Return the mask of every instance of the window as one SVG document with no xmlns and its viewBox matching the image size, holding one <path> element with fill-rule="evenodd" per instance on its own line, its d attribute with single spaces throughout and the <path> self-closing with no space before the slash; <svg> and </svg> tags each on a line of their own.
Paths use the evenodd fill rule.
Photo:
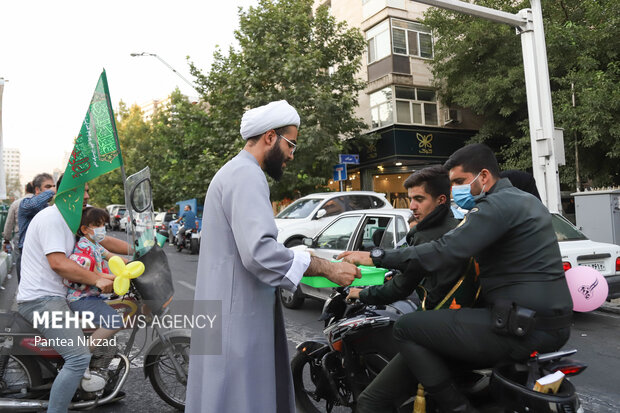
<svg viewBox="0 0 620 413">
<path fill-rule="evenodd" d="M 418 23 L 392 19 L 392 31 L 393 53 L 398 54 L 426 58 L 433 58 L 433 45 L 431 31 L 423 25 Z"/>
<path fill-rule="evenodd" d="M 341 197 L 332 198 L 320 207 L 326 211 L 326 215 L 323 215 L 326 217 L 338 215 L 346 211 L 346 201 L 345 197 L 341 196 Z"/>
<path fill-rule="evenodd" d="M 331 249 L 346 250 L 350 239 L 357 226 L 361 216 L 348 216 L 338 219 L 323 232 L 317 239 L 316 244 L 316 248 L 323 249 Z"/>
<path fill-rule="evenodd" d="M 392 105 L 392 91 L 391 87 L 387 87 L 371 94 L 370 95 L 370 107 L 372 124 L 372 128 L 376 128 L 388 125 L 393 124 Z"/>
<path fill-rule="evenodd" d="M 369 64 L 381 59 L 390 55 L 390 46 L 389 25 L 387 20 L 368 30 L 366 34 L 368 57 L 368 62 Z"/>
<path fill-rule="evenodd" d="M 368 216 L 364 221 L 362 229 L 360 233 L 361 237 L 358 237 L 358 245 L 355 246 L 355 250 L 369 251 L 374 248 L 381 246 L 387 230 L 390 224 L 391 218 L 389 217 L 384 217 Z M 389 249 L 393 248 L 393 245 L 387 248 Z"/>
<path fill-rule="evenodd" d="M 370 209 L 371 205 L 369 197 L 364 195 L 352 195 L 348 197 L 348 210 L 355 210 Z"/>
<path fill-rule="evenodd" d="M 428 89 L 395 86 L 396 110 L 396 122 L 410 124 L 438 125 L 438 107 L 436 101 L 436 94 L 434 90 Z"/>
</svg>

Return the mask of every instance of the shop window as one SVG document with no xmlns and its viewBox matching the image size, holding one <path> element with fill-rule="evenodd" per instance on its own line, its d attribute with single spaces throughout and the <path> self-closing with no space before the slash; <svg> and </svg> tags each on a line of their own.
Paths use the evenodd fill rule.
<svg viewBox="0 0 620 413">
<path fill-rule="evenodd" d="M 427 27 L 419 23 L 404 21 L 402 20 L 392 19 L 392 40 L 393 44 L 392 49 L 394 54 L 398 54 L 426 58 L 433 58 L 433 44 L 431 32 Z"/>
</svg>

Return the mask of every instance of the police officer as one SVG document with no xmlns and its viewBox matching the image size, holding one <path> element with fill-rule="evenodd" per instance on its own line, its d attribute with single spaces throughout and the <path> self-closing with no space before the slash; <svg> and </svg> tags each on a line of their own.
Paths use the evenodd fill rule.
<svg viewBox="0 0 620 413">
<path fill-rule="evenodd" d="M 449 171 L 453 197 L 458 206 L 469 210 L 462 225 L 435 241 L 420 245 L 391 251 L 347 252 L 340 255 L 348 262 L 411 271 L 435 272 L 473 255 L 479 264 L 481 289 L 479 301 L 484 307 L 416 312 L 404 316 L 395 324 L 394 335 L 398 342 L 400 353 L 411 371 L 439 405 L 442 412 L 474 412 L 468 400 L 455 388 L 447 359 L 466 362 L 475 367 L 487 367 L 506 359 L 523 360 L 534 351 L 546 352 L 558 350 L 569 338 L 572 309 L 572 301 L 564 275 L 558 243 L 552 226 L 550 213 L 537 198 L 513 187 L 508 179 L 500 179 L 497 161 L 491 150 L 483 144 L 472 144 L 457 150 L 444 165 Z"/>
<path fill-rule="evenodd" d="M 450 182 L 447 171 L 440 164 L 413 172 L 405 181 L 404 185 L 410 199 L 410 208 L 417 223 L 407 235 L 407 244 L 412 245 L 419 245 L 435 240 L 456 227 L 460 223 L 454 217 L 450 208 Z M 464 281 L 461 285 L 474 280 L 472 259 L 467 259 L 433 273 L 419 272 L 411 274 L 407 273 L 399 273 L 386 283 L 364 289 L 351 288 L 348 299 L 356 298 L 367 304 L 389 304 L 406 298 L 415 291 L 419 284 L 426 296 L 420 305 L 426 309 L 433 309 L 443 302 L 445 307 L 451 306 L 452 301 L 445 298 L 461 276 L 468 270 L 472 271 L 470 279 Z M 398 407 L 406 400 L 411 397 L 417 388 L 417 380 L 413 377 L 401 355 L 396 355 L 363 392 L 358 399 L 356 413 L 377 412 Z M 477 289 L 471 288 L 467 297 L 463 297 L 467 302 L 462 301 L 460 295 L 453 305 L 471 305 Z"/>
</svg>

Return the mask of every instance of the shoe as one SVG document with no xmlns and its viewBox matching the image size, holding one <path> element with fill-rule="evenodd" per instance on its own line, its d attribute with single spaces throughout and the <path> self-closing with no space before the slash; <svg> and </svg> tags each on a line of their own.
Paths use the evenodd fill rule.
<svg viewBox="0 0 620 413">
<path fill-rule="evenodd" d="M 88 367 L 87 367 L 83 375 L 83 378 L 87 380 L 90 380 L 91 378 L 90 368 Z"/>
</svg>

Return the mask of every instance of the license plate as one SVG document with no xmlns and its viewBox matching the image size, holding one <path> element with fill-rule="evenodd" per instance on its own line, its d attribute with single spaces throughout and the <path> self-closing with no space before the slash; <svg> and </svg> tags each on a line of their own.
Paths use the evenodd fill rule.
<svg viewBox="0 0 620 413">
<path fill-rule="evenodd" d="M 590 263 L 580 263 L 580 265 L 590 267 L 600 272 L 602 272 L 606 271 L 606 267 L 604 262 L 592 262 Z"/>
</svg>

